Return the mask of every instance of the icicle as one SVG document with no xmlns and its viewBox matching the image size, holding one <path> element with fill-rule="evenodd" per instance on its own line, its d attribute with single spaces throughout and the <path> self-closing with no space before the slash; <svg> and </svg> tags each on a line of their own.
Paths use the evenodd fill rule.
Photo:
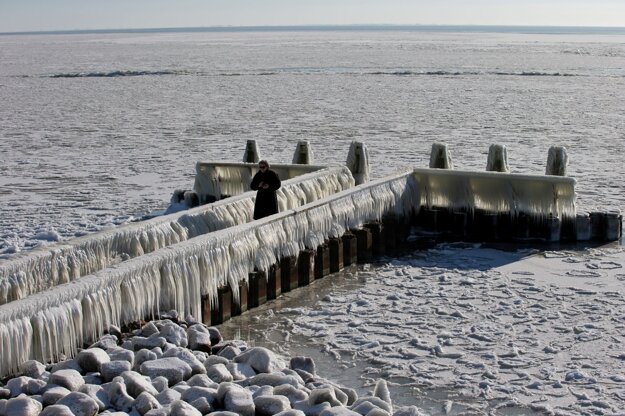
<svg viewBox="0 0 625 416">
<path fill-rule="evenodd" d="M 492 144 L 489 148 L 486 171 L 490 171 L 499 172 L 509 173 L 509 170 L 507 156 L 507 151 L 505 146 L 496 144 Z"/>
<path fill-rule="evenodd" d="M 447 144 L 437 143 L 433 143 L 431 150 L 430 161 L 429 168 L 448 169 L 453 169 L 453 164 L 451 156 L 447 148 Z"/>
<path fill-rule="evenodd" d="M 292 162 L 294 164 L 305 164 L 309 165 L 314 163 L 314 156 L 312 150 L 308 141 L 298 141 L 294 154 Z"/>
</svg>

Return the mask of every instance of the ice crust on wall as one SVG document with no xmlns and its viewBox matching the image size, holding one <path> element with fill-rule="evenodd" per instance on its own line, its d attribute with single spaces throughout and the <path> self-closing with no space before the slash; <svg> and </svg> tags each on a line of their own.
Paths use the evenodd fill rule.
<svg viewBox="0 0 625 416">
<path fill-rule="evenodd" d="M 297 254 L 302 248 L 314 248 L 329 237 L 342 235 L 341 230 L 359 226 L 368 221 L 380 219 L 386 213 L 408 215 L 414 204 L 413 196 L 414 178 L 409 172 L 340 192 L 307 205 L 256 221 L 202 235 L 177 244 L 109 267 L 95 273 L 0 307 L 0 331 L 3 353 L 0 359 L 0 376 L 15 373 L 21 363 L 29 359 L 36 359 L 43 362 L 54 361 L 62 354 L 72 357 L 83 343 L 95 339 L 111 324 L 119 325 L 157 315 L 160 310 L 175 309 L 184 315 L 201 316 L 201 298 L 206 295 L 213 305 L 217 303 L 217 288 L 229 284 L 237 302 L 239 282 L 246 281 L 254 268 L 265 270 L 280 258 Z"/>
<path fill-rule="evenodd" d="M 129 258 L 134 258 L 206 233 L 251 221 L 255 197 L 255 192 L 249 192 L 208 205 L 119 227 L 111 230 L 75 239 L 65 244 L 61 244 L 30 252 L 0 264 L 0 304 L 4 304 L 70 281 L 98 271 Z M 305 174 L 283 182 L 283 186 L 278 192 L 280 210 L 290 209 L 316 200 L 353 186 L 355 181 L 346 167 L 330 167 Z"/>
<path fill-rule="evenodd" d="M 508 213 L 513 219 L 523 212 L 537 220 L 543 220 L 550 216 L 557 217 L 564 222 L 575 222 L 576 215 L 575 198 L 575 180 L 569 177 L 524 175 L 495 172 L 481 172 L 449 170 L 414 169 L 414 175 L 420 194 L 420 207 L 443 207 L 456 211 L 474 212 L 479 209 L 495 213 Z"/>
</svg>

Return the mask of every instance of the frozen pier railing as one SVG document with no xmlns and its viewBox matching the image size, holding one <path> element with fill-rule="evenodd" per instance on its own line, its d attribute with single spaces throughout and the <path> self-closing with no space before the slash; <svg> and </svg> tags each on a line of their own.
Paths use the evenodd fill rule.
<svg viewBox="0 0 625 416">
<path fill-rule="evenodd" d="M 136 257 L 189 239 L 202 234 L 251 221 L 254 207 L 255 192 L 250 191 L 235 197 L 193 209 L 122 226 L 106 231 L 71 240 L 66 243 L 54 245 L 24 253 L 10 260 L 0 263 L 0 305 L 98 271 L 126 259 Z M 282 188 L 278 192 L 279 205 L 281 210 L 291 209 L 354 186 L 354 180 L 349 170 L 344 167 L 327 167 L 284 181 Z"/>
<path fill-rule="evenodd" d="M 258 170 L 258 165 L 255 163 L 244 163 L 212 162 L 198 162 L 196 165 L 196 172 L 193 192 L 197 195 L 199 204 L 209 203 L 249 191 L 251 182 L 254 175 Z M 271 164 L 271 169 L 277 173 L 281 180 L 292 178 L 308 173 L 324 169 L 328 166 L 321 166 L 301 164 Z"/>
<path fill-rule="evenodd" d="M 356 187 L 312 203 L 260 220 L 209 233 L 111 266 L 95 273 L 13 302 L 0 306 L 0 335 L 2 351 L 0 358 L 0 377 L 16 372 L 20 364 L 31 358 L 44 362 L 57 360 L 62 353 L 72 357 L 83 343 L 95 339 L 111 324 L 120 325 L 153 316 L 161 310 L 175 309 L 184 315 L 205 316 L 202 310 L 219 308 L 219 288 L 230 287 L 236 304 L 239 299 L 239 283 L 248 282 L 249 274 L 255 270 L 267 270 L 281 258 L 292 258 L 305 249 L 313 249 L 328 238 L 339 236 L 350 228 L 359 227 L 363 222 L 380 218 L 387 213 L 407 214 L 415 207 L 410 198 L 417 193 L 411 187 L 414 182 L 410 174 L 402 174 Z"/>
</svg>

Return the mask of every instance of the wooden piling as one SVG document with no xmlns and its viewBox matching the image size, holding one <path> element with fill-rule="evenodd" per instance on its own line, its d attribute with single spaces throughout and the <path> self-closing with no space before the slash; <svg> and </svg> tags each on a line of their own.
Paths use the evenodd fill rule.
<svg viewBox="0 0 625 416">
<path fill-rule="evenodd" d="M 203 295 L 205 296 L 201 296 L 201 309 L 202 313 L 201 320 L 202 323 L 208 326 L 212 325 L 211 317 L 212 311 L 212 302 L 209 296 L 207 295 Z"/>
<path fill-rule="evenodd" d="M 225 322 L 231 318 L 232 302 L 232 292 L 230 286 L 226 286 L 218 288 L 217 295 L 218 299 L 218 303 L 211 309 L 211 324 L 216 325 Z"/>
<path fill-rule="evenodd" d="M 315 278 L 315 258 L 316 250 L 310 249 L 306 249 L 299 252 L 297 263 L 298 273 L 298 280 L 299 286 L 304 286 L 309 284 L 313 282 Z"/>
<path fill-rule="evenodd" d="M 328 243 L 329 247 L 330 267 L 330 272 L 334 273 L 344 269 L 343 239 L 339 238 L 330 238 Z"/>
<path fill-rule="evenodd" d="M 282 291 L 282 284 L 281 273 L 280 262 L 279 262 L 270 266 L 268 273 L 267 286 L 267 299 L 270 300 L 275 299 L 281 295 Z"/>
<path fill-rule="evenodd" d="M 243 281 L 239 281 L 239 303 L 232 302 L 232 316 L 237 316 L 248 310 L 248 299 L 249 291 L 247 282 Z"/>
<path fill-rule="evenodd" d="M 317 248 L 314 260 L 314 279 L 320 279 L 330 274 L 330 252 L 328 243 L 325 242 Z"/>
<path fill-rule="evenodd" d="M 257 307 L 267 302 L 267 274 L 263 271 L 256 271 L 249 274 L 249 292 L 248 307 L 250 308 Z"/>
<path fill-rule="evenodd" d="M 356 237 L 357 243 L 357 262 L 361 264 L 369 262 L 372 260 L 372 237 L 371 233 L 368 229 L 364 228 L 362 229 L 354 230 L 353 232 Z"/>
<path fill-rule="evenodd" d="M 355 235 L 351 231 L 347 231 L 341 238 L 343 243 L 343 262 L 345 267 L 357 263 L 357 255 L 358 251 L 357 244 L 357 239 Z"/>
<path fill-rule="evenodd" d="M 372 257 L 378 257 L 386 253 L 385 244 L 385 230 L 381 222 L 375 221 L 376 222 L 371 222 L 364 225 L 365 228 L 370 231 L 371 235 L 372 245 Z"/>
<path fill-rule="evenodd" d="M 280 263 L 281 285 L 281 292 L 288 292 L 298 287 L 298 276 L 297 259 L 294 255 L 281 259 Z"/>
</svg>

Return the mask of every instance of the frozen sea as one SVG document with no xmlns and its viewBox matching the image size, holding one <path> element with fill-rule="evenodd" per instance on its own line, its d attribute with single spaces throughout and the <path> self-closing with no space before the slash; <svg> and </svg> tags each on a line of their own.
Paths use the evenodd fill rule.
<svg viewBox="0 0 625 416">
<path fill-rule="evenodd" d="M 274 162 L 290 162 L 297 141 L 309 140 L 318 163 L 344 163 L 351 140 L 364 141 L 369 149 L 374 179 L 409 167 L 427 167 L 432 142 L 447 143 L 457 169 L 485 169 L 489 144 L 506 144 L 511 172 L 543 174 L 550 145 L 566 146 L 569 157 L 568 175 L 577 178 L 578 210 L 621 210 L 625 205 L 623 150 L 625 146 L 625 30 L 551 30 L 439 28 L 311 29 L 301 30 L 158 31 L 0 35 L 0 262 L 19 252 L 142 219 L 166 208 L 174 189 L 191 189 L 197 160 L 241 160 L 246 140 L 256 139 L 262 156 Z M 547 252 L 450 245 L 412 252 L 348 270 L 227 323 L 233 335 L 289 353 L 305 352 L 323 357 L 324 376 L 366 388 L 378 378 L 390 379 L 397 404 L 417 404 L 427 413 L 566 414 L 616 414 L 625 410 L 625 256 L 621 243 L 600 247 L 551 248 Z"/>
</svg>

